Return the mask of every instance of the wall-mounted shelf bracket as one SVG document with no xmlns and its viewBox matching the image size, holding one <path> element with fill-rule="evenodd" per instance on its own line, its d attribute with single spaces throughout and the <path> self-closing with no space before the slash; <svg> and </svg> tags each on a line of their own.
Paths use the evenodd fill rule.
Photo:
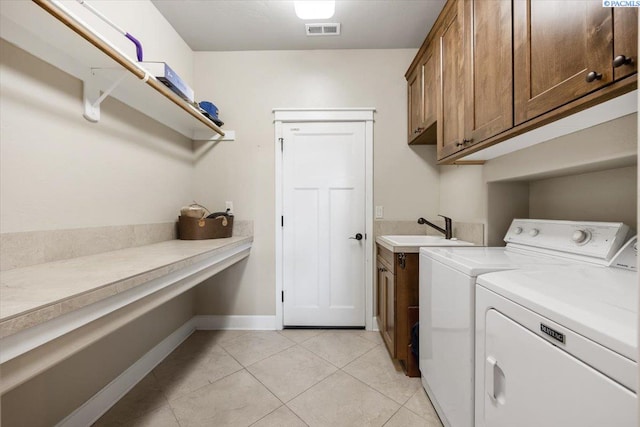
<svg viewBox="0 0 640 427">
<path fill-rule="evenodd" d="M 89 121 L 94 123 L 100 121 L 100 105 L 106 97 L 110 95 L 127 76 L 127 72 L 123 69 L 119 74 L 121 75 L 105 90 L 101 92 L 100 87 L 94 75 L 95 75 L 93 69 L 91 78 L 83 80 L 83 98 L 84 110 L 83 117 Z"/>
</svg>

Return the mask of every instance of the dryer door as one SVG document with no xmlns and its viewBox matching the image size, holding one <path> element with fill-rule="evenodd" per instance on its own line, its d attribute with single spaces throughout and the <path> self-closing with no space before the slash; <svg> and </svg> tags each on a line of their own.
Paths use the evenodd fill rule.
<svg viewBox="0 0 640 427">
<path fill-rule="evenodd" d="M 484 400 L 484 425 L 488 427 L 590 427 L 612 426 L 636 427 L 636 395 L 612 380 L 493 309 L 486 313 L 485 360 L 485 386 L 483 395 L 475 398 Z"/>
</svg>

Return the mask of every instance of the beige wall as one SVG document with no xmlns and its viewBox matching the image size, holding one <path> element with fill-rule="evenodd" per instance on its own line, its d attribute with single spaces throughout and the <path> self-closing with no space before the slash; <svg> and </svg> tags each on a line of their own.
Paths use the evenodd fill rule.
<svg viewBox="0 0 640 427">
<path fill-rule="evenodd" d="M 119 375 L 157 344 L 194 316 L 194 291 L 192 290 L 155 309 L 38 376 L 2 396 L 1 403 L 1 426 L 6 427 L 47 427 L 55 425 L 76 409 Z"/>
<path fill-rule="evenodd" d="M 562 200 L 566 192 L 573 192 L 566 197 L 576 206 L 585 207 L 581 219 L 626 221 L 635 227 L 634 187 L 622 189 L 618 185 L 630 181 L 633 167 L 637 164 L 637 114 L 632 114 L 487 161 L 483 166 L 441 166 L 440 171 L 440 210 L 454 219 L 485 223 L 485 239 L 488 245 L 503 245 L 502 238 L 511 218 L 528 215 L 532 217 L 545 214 L 547 218 L 577 214 L 578 210 L 573 210 Z M 604 172 L 597 184 L 593 181 L 599 176 L 590 174 L 617 168 L 626 172 Z M 586 189 L 592 185 L 597 185 L 591 195 Z M 611 211 L 609 203 L 614 203 L 618 211 Z M 546 196 L 540 194 L 544 188 L 549 192 Z M 529 196 L 529 191 L 536 191 L 536 195 Z"/>
<path fill-rule="evenodd" d="M 180 207 L 192 200 L 193 158 L 190 141 L 147 117 L 110 98 L 102 104 L 102 120 L 98 123 L 90 123 L 82 117 L 81 82 L 5 42 L 0 40 L 0 140 L 0 229 L 2 233 L 41 230 L 164 222 L 175 220 Z"/>
<path fill-rule="evenodd" d="M 5 233 L 175 221 L 179 208 L 192 200 L 193 156 L 190 141 L 162 125 L 110 98 L 102 104 L 102 120 L 95 125 L 82 118 L 82 87 L 81 82 L 4 41 L 0 42 L 0 232 Z M 50 426 L 69 414 L 155 345 L 193 316 L 193 293 L 190 292 L 148 314 L 2 397 L 2 426 Z M 117 6 L 125 9 L 125 2 L 101 2 L 99 7 L 106 9 Z M 188 56 L 181 67 L 190 79 L 192 63 Z M 140 20 L 133 13 L 127 19 Z"/>
<path fill-rule="evenodd" d="M 451 217 L 454 221 L 486 223 L 486 211 L 487 189 L 482 176 L 483 170 L 483 166 L 477 165 L 464 165 L 458 166 L 440 166 L 440 186 L 439 213 Z"/>
<path fill-rule="evenodd" d="M 238 131 L 235 142 L 220 142 L 197 161 L 195 171 L 195 198 L 212 209 L 223 209 L 225 200 L 233 200 L 237 218 L 254 220 L 255 241 L 249 259 L 211 280 L 209 286 L 200 287 L 198 311 L 202 314 L 275 314 L 275 254 L 275 192 L 274 183 L 275 169 L 273 107 L 375 107 L 374 140 L 374 205 L 384 205 L 385 219 L 414 220 L 421 216 L 432 218 L 438 213 L 438 170 L 435 164 L 435 148 L 426 146 L 410 147 L 406 144 L 406 84 L 404 74 L 415 53 L 415 49 L 392 50 L 338 50 L 195 53 L 195 70 L 196 92 L 204 99 L 213 101 L 220 109 L 220 116 L 225 122 L 224 128 Z"/>
<path fill-rule="evenodd" d="M 88 2 L 96 9 L 121 28 L 129 32 L 143 44 L 144 61 L 154 61 L 167 62 L 183 80 L 193 87 L 193 52 L 150 0 L 120 1 L 102 1 Z M 63 4 L 73 13 L 88 24 L 104 38 L 110 42 L 135 61 L 136 57 L 135 45 L 110 26 L 101 20 L 75 0 L 62 0 Z"/>
<path fill-rule="evenodd" d="M 541 180 L 531 182 L 529 194 L 530 214 L 531 218 L 577 220 L 610 221 L 621 221 L 636 229 L 637 207 L 637 166 Z"/>
</svg>

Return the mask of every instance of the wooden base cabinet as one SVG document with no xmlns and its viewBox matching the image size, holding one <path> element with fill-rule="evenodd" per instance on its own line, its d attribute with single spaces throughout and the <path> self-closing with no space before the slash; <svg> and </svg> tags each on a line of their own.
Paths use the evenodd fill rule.
<svg viewBox="0 0 640 427">
<path fill-rule="evenodd" d="M 408 348 L 410 341 L 410 328 L 408 316 L 409 307 L 418 305 L 418 259 L 419 253 L 394 253 L 378 245 L 377 268 L 377 290 L 376 288 L 378 326 L 382 337 L 389 352 L 392 357 L 401 361 L 406 369 L 408 357 Z"/>
</svg>

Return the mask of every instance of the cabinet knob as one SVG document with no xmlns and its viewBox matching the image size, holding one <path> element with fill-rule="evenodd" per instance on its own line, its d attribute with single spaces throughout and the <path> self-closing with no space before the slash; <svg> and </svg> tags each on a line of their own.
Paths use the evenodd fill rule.
<svg viewBox="0 0 640 427">
<path fill-rule="evenodd" d="M 455 144 L 456 147 L 459 147 L 464 145 L 464 142 L 462 142 L 456 141 Z"/>
<path fill-rule="evenodd" d="M 600 80 L 602 78 L 602 74 L 595 71 L 592 71 L 587 74 L 586 79 L 587 82 L 592 82 L 596 80 Z"/>
<path fill-rule="evenodd" d="M 624 55 L 619 55 L 614 58 L 613 63 L 613 67 L 616 68 L 621 67 L 619 66 L 631 64 L 633 63 L 633 59 Z"/>
<path fill-rule="evenodd" d="M 471 139 L 463 139 L 463 144 L 469 144 L 473 142 L 473 141 L 472 137 Z"/>
</svg>

